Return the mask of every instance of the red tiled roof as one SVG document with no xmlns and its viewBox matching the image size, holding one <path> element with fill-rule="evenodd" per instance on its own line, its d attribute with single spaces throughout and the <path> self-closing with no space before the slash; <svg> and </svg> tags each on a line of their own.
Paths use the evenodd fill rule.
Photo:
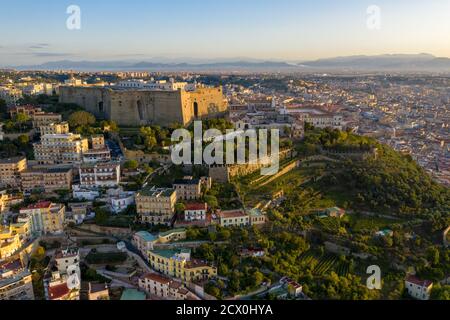
<svg viewBox="0 0 450 320">
<path fill-rule="evenodd" d="M 70 292 L 69 288 L 68 288 L 66 283 L 63 283 L 61 284 L 49 287 L 49 296 L 51 300 L 55 300 L 60 298 L 66 295 Z"/>
<path fill-rule="evenodd" d="M 225 211 L 219 212 L 219 216 L 222 218 L 228 218 L 243 217 L 247 215 L 241 210 L 231 210 L 229 211 Z"/>
<path fill-rule="evenodd" d="M 207 205 L 205 204 L 207 203 L 187 203 L 185 206 L 185 210 L 206 210 Z"/>
<path fill-rule="evenodd" d="M 420 286 L 425 287 L 429 287 L 433 282 L 429 280 L 421 280 L 414 276 L 411 276 L 411 275 L 406 278 L 406 281 L 417 285 Z"/>
<path fill-rule="evenodd" d="M 51 202 L 49 201 L 42 201 L 35 204 L 32 204 L 26 207 L 25 209 L 38 209 L 49 208 L 51 206 Z"/>
<path fill-rule="evenodd" d="M 146 275 L 145 274 L 144 278 L 155 281 L 156 282 L 167 284 L 170 283 L 171 280 L 168 278 L 154 273 L 150 273 Z"/>
</svg>

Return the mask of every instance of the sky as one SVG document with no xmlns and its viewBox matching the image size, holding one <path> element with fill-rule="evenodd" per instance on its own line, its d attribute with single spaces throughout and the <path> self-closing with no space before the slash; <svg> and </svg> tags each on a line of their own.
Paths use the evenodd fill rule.
<svg viewBox="0 0 450 320">
<path fill-rule="evenodd" d="M 168 62 L 173 61 L 200 62 L 241 58 L 267 60 L 300 61 L 340 56 L 358 55 L 430 53 L 439 56 L 450 57 L 450 0 L 264 0 L 129 0 L 125 1 L 111 0 L 38 0 L 0 0 L 0 66 L 13 66 L 37 64 L 49 61 L 68 60 L 130 60 Z M 66 9 L 71 5 L 77 5 L 80 9 L 81 29 L 69 30 L 65 24 L 69 16 Z M 367 13 L 368 8 L 375 4 L 379 9 L 379 19 L 375 20 L 373 13 Z M 368 21 L 379 28 L 368 27 Z"/>
</svg>

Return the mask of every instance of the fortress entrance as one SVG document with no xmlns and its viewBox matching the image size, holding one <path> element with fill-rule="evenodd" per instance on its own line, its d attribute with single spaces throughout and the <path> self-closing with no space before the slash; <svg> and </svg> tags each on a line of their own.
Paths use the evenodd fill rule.
<svg viewBox="0 0 450 320">
<path fill-rule="evenodd" d="M 145 115 L 144 108 L 140 99 L 139 101 L 138 99 L 137 103 L 137 107 L 140 121 L 144 121 L 145 119 Z"/>
<path fill-rule="evenodd" d="M 198 118 L 198 103 L 196 102 L 195 101 L 193 105 L 194 113 L 194 117 L 197 118 Z"/>
<path fill-rule="evenodd" d="M 98 108 L 99 112 L 103 112 L 104 110 L 104 106 L 103 101 L 102 101 L 98 103 Z"/>
</svg>

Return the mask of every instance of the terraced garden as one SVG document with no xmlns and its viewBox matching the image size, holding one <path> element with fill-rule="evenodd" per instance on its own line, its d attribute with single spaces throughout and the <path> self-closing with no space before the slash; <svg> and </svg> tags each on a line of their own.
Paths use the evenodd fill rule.
<svg viewBox="0 0 450 320">
<path fill-rule="evenodd" d="M 331 273 L 332 271 L 336 272 L 339 276 L 346 276 L 349 272 L 349 263 L 345 261 L 340 261 L 339 257 L 335 255 L 330 253 L 326 253 L 321 255 L 310 250 L 300 255 L 299 259 L 303 264 L 312 266 L 312 271 L 315 276 L 322 276 Z"/>
</svg>

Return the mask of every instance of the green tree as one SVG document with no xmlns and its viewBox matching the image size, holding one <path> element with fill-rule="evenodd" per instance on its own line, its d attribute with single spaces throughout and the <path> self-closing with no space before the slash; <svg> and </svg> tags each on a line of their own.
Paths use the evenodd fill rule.
<svg viewBox="0 0 450 320">
<path fill-rule="evenodd" d="M 28 135 L 21 135 L 18 137 L 18 141 L 20 145 L 25 146 L 29 143 L 30 140 Z"/>
<path fill-rule="evenodd" d="M 179 203 L 181 202 L 177 203 L 176 203 L 175 207 L 175 211 L 178 213 L 180 213 L 185 212 L 183 211 L 187 208 L 186 207 L 184 203 Z"/>
<path fill-rule="evenodd" d="M 6 119 L 8 114 L 7 109 L 7 105 L 5 100 L 4 99 L 0 99 L 0 119 Z"/>
<path fill-rule="evenodd" d="M 70 126 L 73 128 L 81 126 L 89 126 L 95 124 L 96 120 L 95 116 L 92 114 L 88 112 L 84 111 L 79 111 L 72 113 L 69 117 L 68 121 Z"/>
<path fill-rule="evenodd" d="M 124 163 L 124 167 L 125 169 L 134 170 L 138 168 L 139 164 L 136 160 L 129 160 Z"/>
<path fill-rule="evenodd" d="M 255 271 L 252 276 L 252 281 L 255 287 L 260 286 L 264 280 L 264 276 L 261 272 L 257 271 Z"/>
<path fill-rule="evenodd" d="M 432 290 L 430 299 L 431 298 L 433 300 L 450 300 L 450 285 L 444 285 L 436 284 Z"/>
<path fill-rule="evenodd" d="M 18 113 L 15 117 L 14 121 L 19 125 L 21 131 L 23 131 L 24 124 L 25 124 L 30 121 L 30 117 L 24 113 Z"/>
<path fill-rule="evenodd" d="M 95 211 L 95 222 L 97 225 L 101 225 L 106 223 L 108 221 L 109 215 L 107 211 L 101 208 L 97 208 L 93 211 Z"/>
<path fill-rule="evenodd" d="M 218 201 L 216 197 L 211 195 L 206 195 L 204 198 L 205 202 L 207 203 L 210 208 L 214 209 L 218 208 Z"/>
<path fill-rule="evenodd" d="M 431 264 L 436 266 L 437 265 L 439 264 L 440 258 L 439 250 L 438 249 L 434 247 L 429 247 L 427 251 L 427 259 Z"/>
</svg>

